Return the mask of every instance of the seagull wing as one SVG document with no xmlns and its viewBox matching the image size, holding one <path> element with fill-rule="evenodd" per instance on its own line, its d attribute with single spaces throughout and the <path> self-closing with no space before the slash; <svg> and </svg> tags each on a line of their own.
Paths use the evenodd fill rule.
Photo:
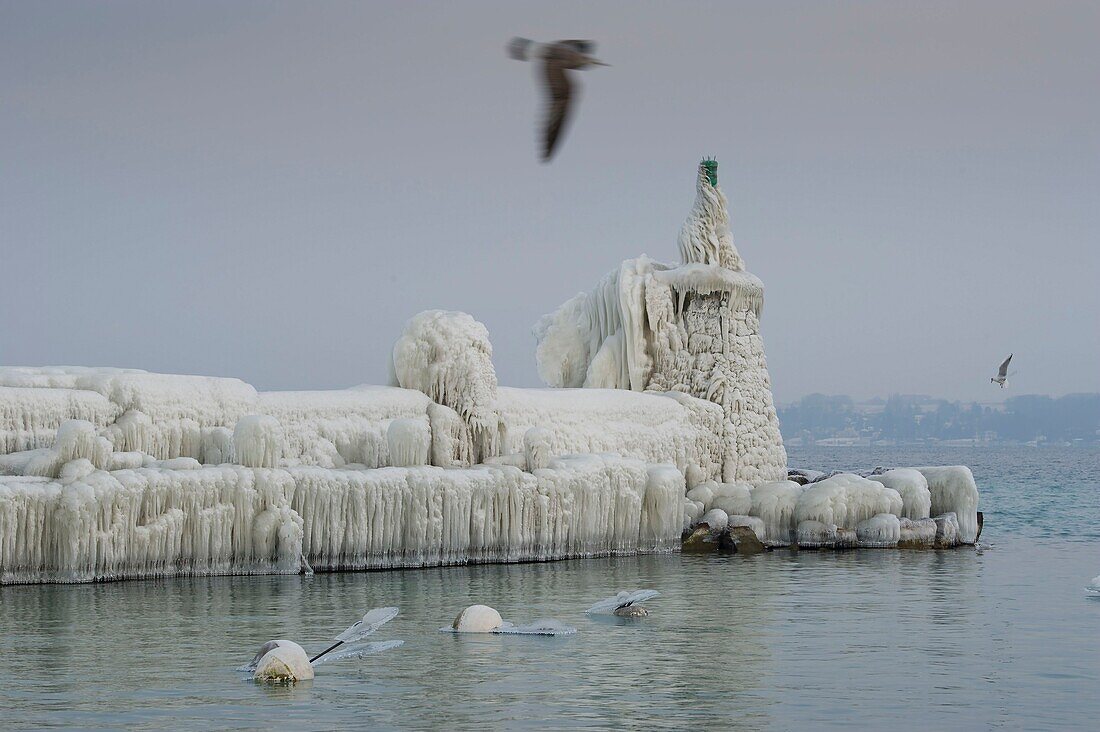
<svg viewBox="0 0 1100 732">
<path fill-rule="evenodd" d="M 563 59 L 556 54 L 551 53 L 546 56 L 544 69 L 548 95 L 544 133 L 542 161 L 547 161 L 552 157 L 554 150 L 569 116 L 572 93 L 572 85 L 563 64 Z"/>
<path fill-rule="evenodd" d="M 1000 364 L 998 372 L 998 378 L 1002 378 L 1007 377 L 1007 373 L 1009 364 L 1014 354 L 1011 354 Z"/>
<path fill-rule="evenodd" d="M 594 54 L 596 46 L 595 42 L 588 40 L 560 40 L 555 42 L 555 45 L 559 45 L 568 47 L 581 53 L 587 55 Z"/>
</svg>

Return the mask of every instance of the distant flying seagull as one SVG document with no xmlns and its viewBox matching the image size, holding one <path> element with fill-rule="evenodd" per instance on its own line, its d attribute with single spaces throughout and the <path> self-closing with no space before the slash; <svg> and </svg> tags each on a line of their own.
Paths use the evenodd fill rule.
<svg viewBox="0 0 1100 732">
<path fill-rule="evenodd" d="M 595 49 L 595 42 L 584 40 L 562 40 L 551 43 L 542 44 L 523 38 L 514 38 L 507 48 L 510 58 L 521 60 L 542 59 L 545 76 L 547 97 L 545 126 L 543 140 L 542 162 L 549 161 L 570 114 L 573 83 L 570 78 L 569 70 L 580 69 L 595 65 L 608 66 L 590 55 Z"/>
<path fill-rule="evenodd" d="M 996 383 L 1003 389 L 1007 384 L 1008 370 L 1009 364 L 1014 354 L 1010 354 L 999 366 L 997 377 L 991 377 L 991 383 Z"/>
</svg>

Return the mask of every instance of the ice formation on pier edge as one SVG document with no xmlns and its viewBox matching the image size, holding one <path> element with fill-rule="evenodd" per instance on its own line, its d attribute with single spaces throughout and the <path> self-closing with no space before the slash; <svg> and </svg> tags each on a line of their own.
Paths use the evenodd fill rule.
<svg viewBox="0 0 1100 732">
<path fill-rule="evenodd" d="M 725 200 L 709 162 L 699 169 L 696 204 L 681 233 L 682 265 L 664 265 L 642 257 L 624 262 L 591 292 L 576 296 L 537 324 L 539 372 L 552 389 L 520 389 L 498 386 L 486 327 L 466 313 L 432 310 L 413 316 L 392 351 L 395 386 L 362 386 L 330 391 L 261 392 L 239 379 L 155 374 L 129 369 L 69 367 L 0 368 L 0 583 L 91 580 L 182 574 L 268 573 L 530 560 L 676 550 L 683 531 L 703 521 L 710 531 L 750 528 L 765 545 L 943 547 L 976 541 L 978 493 L 971 471 L 963 466 L 895 469 L 866 477 L 796 471 L 788 478 L 759 328 L 764 288 L 745 268 L 730 236 Z"/>
</svg>

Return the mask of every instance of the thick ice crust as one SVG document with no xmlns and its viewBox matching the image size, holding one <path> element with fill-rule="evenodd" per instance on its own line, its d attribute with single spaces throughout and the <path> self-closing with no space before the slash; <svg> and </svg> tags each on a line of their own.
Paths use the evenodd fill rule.
<svg viewBox="0 0 1100 732">
<path fill-rule="evenodd" d="M 611 456 L 557 458 L 534 475 L 512 468 L 447 469 L 428 467 L 353 470 L 312 467 L 252 468 L 230 465 L 183 470 L 150 467 L 113 471 L 97 470 L 86 457 L 65 463 L 59 477 L 0 476 L 0 583 L 71 582 L 181 574 L 298 573 L 304 557 L 314 569 L 404 567 L 473 562 L 546 560 L 571 557 L 675 550 L 679 542 L 684 477 L 674 468 Z"/>
</svg>

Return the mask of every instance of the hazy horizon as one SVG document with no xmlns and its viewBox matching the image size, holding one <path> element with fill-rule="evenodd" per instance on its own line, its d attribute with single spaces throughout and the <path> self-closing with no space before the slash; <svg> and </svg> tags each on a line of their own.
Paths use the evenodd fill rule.
<svg viewBox="0 0 1100 732">
<path fill-rule="evenodd" d="M 676 234 L 693 201 L 694 165 L 703 154 L 717 155 L 738 250 L 767 287 L 762 327 L 777 402 L 790 403 L 811 392 L 869 397 L 901 393 L 990 402 L 1016 395 L 1100 392 L 1100 97 L 1099 4 L 1070 2 L 876 3 L 408 3 L 160 2 L 18 3 L 0 0 L 0 307 L 0 365 L 116 365 L 159 371 L 237 376 L 263 389 L 318 388 L 386 382 L 388 352 L 407 318 L 426 308 L 464 309 L 489 327 L 501 384 L 537 386 L 532 323 L 630 256 L 677 260 Z M 541 103 L 531 67 L 508 59 L 503 48 L 513 34 L 539 39 L 592 38 L 609 67 L 582 72 L 583 93 L 573 128 L 550 166 L 538 164 L 535 131 Z M 1018 373 L 1002 393 L 988 379 L 1008 352 Z"/>
</svg>

